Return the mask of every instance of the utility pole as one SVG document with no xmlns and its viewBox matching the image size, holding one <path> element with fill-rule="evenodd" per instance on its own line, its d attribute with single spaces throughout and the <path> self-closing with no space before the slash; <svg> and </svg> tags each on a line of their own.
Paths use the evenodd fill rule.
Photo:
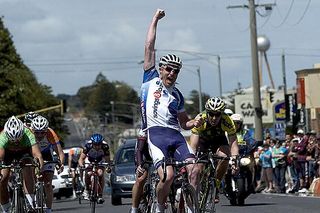
<svg viewBox="0 0 320 213">
<path fill-rule="evenodd" d="M 282 54 L 282 66 L 283 82 L 284 98 L 285 100 L 287 93 L 287 89 L 286 76 L 285 61 L 285 53 L 283 49 Z"/>
<path fill-rule="evenodd" d="M 199 113 L 201 113 L 203 109 L 202 104 L 202 93 L 201 82 L 200 67 L 198 67 L 197 70 L 199 85 Z"/>
<path fill-rule="evenodd" d="M 253 91 L 253 105 L 255 113 L 255 117 L 254 121 L 255 127 L 255 139 L 258 141 L 262 141 L 263 139 L 262 116 L 262 109 L 261 100 L 259 74 L 258 56 L 257 43 L 257 37 L 256 20 L 255 5 L 255 1 L 253 0 L 249 0 L 250 20 L 250 24 L 251 46 L 251 51 L 252 69 Z"/>
<path fill-rule="evenodd" d="M 217 55 L 218 70 L 219 84 L 219 96 L 222 97 L 222 83 L 221 70 L 220 59 L 220 55 Z"/>
<path fill-rule="evenodd" d="M 270 9 L 274 4 L 267 4 L 255 5 L 255 0 L 248 0 L 249 4 L 250 5 L 244 5 L 228 6 L 227 9 L 242 8 L 248 8 L 250 12 L 250 23 L 249 21 L 250 27 L 251 52 L 252 71 L 253 95 L 253 106 L 255 114 L 254 119 L 255 137 L 256 141 L 262 141 L 263 139 L 263 135 L 262 116 L 263 114 L 261 102 L 260 83 L 259 65 L 258 60 L 257 37 L 256 16 L 256 12 L 255 8 L 259 6 L 265 7 Z"/>
</svg>

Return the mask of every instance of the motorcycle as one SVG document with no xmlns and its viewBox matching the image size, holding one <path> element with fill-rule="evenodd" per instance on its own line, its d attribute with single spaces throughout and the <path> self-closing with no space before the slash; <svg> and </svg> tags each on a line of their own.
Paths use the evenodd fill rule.
<svg viewBox="0 0 320 213">
<path fill-rule="evenodd" d="M 224 192 L 225 196 L 229 199 L 231 205 L 237 205 L 241 206 L 245 204 L 245 200 L 250 194 L 255 193 L 255 160 L 253 154 L 256 146 L 251 147 L 245 144 L 239 144 L 239 149 L 240 147 L 238 162 L 239 168 L 239 172 L 233 176 L 231 169 L 231 165 L 235 162 L 230 161 L 228 171 L 225 177 L 224 188 Z"/>
</svg>

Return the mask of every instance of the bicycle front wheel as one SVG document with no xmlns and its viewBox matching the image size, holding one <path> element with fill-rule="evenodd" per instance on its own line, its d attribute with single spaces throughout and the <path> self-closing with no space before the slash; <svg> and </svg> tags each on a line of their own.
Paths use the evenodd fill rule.
<svg viewBox="0 0 320 213">
<path fill-rule="evenodd" d="M 11 211 L 11 213 L 24 213 L 25 211 L 25 203 L 24 203 L 25 201 L 23 197 L 24 196 L 22 190 L 22 189 L 17 188 L 15 189 L 14 190 L 13 201 L 13 205 Z"/>
<path fill-rule="evenodd" d="M 92 178 L 91 185 L 91 192 L 90 192 L 91 194 L 90 199 L 91 213 L 95 213 L 95 211 L 97 200 L 97 192 L 98 194 L 97 186 L 98 188 L 97 184 L 98 184 L 97 176 L 95 176 Z"/>
<path fill-rule="evenodd" d="M 189 213 L 199 213 L 198 201 L 195 190 L 190 184 L 183 186 L 182 191 L 182 195 L 179 200 L 178 208 L 178 212 Z"/>
<path fill-rule="evenodd" d="M 42 213 L 44 213 L 44 188 L 43 184 L 41 184 L 37 187 L 36 192 L 36 208 L 37 212 Z"/>
<path fill-rule="evenodd" d="M 205 183 L 202 189 L 200 200 L 200 213 L 215 213 L 216 211 L 215 200 L 216 192 L 217 188 L 216 190 L 215 180 L 213 179 L 212 179 Z"/>
</svg>

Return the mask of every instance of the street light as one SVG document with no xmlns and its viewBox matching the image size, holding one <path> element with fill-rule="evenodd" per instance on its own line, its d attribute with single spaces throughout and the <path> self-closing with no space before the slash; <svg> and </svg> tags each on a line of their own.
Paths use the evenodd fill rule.
<svg viewBox="0 0 320 213">
<path fill-rule="evenodd" d="M 110 101 L 111 107 L 112 119 L 112 123 L 114 123 L 114 101 Z"/>
</svg>

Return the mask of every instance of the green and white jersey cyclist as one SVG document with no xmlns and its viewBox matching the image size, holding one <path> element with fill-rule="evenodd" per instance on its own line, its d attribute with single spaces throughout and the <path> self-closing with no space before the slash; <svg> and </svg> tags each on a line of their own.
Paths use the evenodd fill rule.
<svg viewBox="0 0 320 213">
<path fill-rule="evenodd" d="M 26 156 L 28 156 L 39 159 L 40 165 L 42 168 L 43 162 L 40 150 L 38 145 L 36 142 L 35 137 L 31 130 L 24 126 L 23 122 L 14 116 L 11 116 L 5 124 L 4 129 L 0 134 L 0 159 L 5 165 L 9 165 L 15 160 L 19 161 L 21 159 Z M 0 200 L 3 213 L 4 212 L 9 212 L 11 205 L 9 202 L 8 181 L 10 174 L 9 168 L 4 168 L 6 169 L 1 169 L 1 174 L 2 178 L 0 182 Z M 33 208 L 34 193 L 33 195 L 34 187 L 34 177 L 33 168 L 27 167 L 23 169 L 23 174 L 24 190 L 27 200 L 28 200 L 27 205 L 29 209 Z"/>
</svg>

